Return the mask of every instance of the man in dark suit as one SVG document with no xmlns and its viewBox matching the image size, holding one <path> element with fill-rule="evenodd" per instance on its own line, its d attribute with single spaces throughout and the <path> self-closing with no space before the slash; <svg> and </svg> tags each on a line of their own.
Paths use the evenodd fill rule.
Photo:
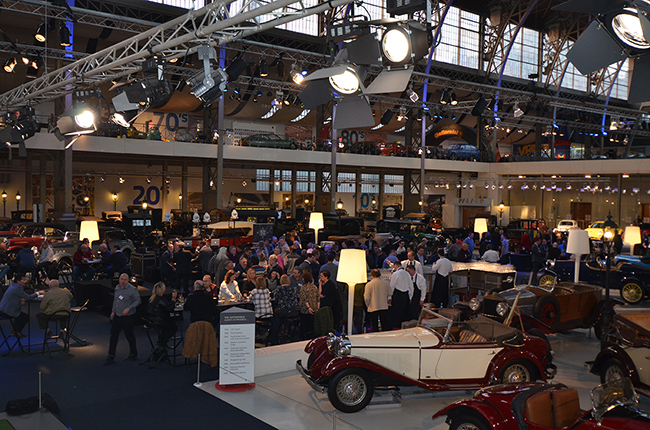
<svg viewBox="0 0 650 430">
<path fill-rule="evenodd" d="M 189 294 L 189 287 L 193 255 L 190 251 L 185 248 L 184 244 L 180 243 L 178 252 L 174 253 L 173 261 L 176 267 L 176 286 L 185 294 Z"/>
</svg>

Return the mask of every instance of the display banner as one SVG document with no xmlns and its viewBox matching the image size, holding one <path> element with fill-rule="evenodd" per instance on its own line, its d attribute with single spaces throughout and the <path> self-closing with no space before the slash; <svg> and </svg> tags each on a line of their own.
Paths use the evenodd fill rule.
<svg viewBox="0 0 650 430">
<path fill-rule="evenodd" d="M 255 330 L 255 315 L 254 311 L 233 307 L 220 313 L 219 367 L 219 385 L 246 384 L 254 382 Z"/>
</svg>

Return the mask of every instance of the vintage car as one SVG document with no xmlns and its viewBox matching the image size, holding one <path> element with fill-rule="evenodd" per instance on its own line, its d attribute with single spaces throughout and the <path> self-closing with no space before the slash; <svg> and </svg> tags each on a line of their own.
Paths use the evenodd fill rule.
<svg viewBox="0 0 650 430">
<path fill-rule="evenodd" d="M 477 146 L 468 144 L 451 144 L 448 148 L 439 150 L 439 154 L 441 158 L 453 160 L 461 160 L 476 161 L 480 160 L 481 156 L 480 151 Z"/>
<path fill-rule="evenodd" d="M 600 375 L 601 382 L 605 383 L 622 378 L 630 378 L 635 388 L 644 395 L 650 396 L 650 369 L 648 365 L 650 354 L 650 313 L 642 309 L 618 306 L 612 320 L 612 329 L 606 339 L 606 348 L 602 349 L 594 361 L 585 363 L 592 373 Z"/>
<path fill-rule="evenodd" d="M 419 241 L 426 237 L 428 241 L 436 241 L 440 235 L 439 232 L 432 228 L 430 224 L 421 221 L 397 220 L 384 219 L 377 222 L 377 233 L 388 233 L 392 234 L 394 238 L 398 237 L 404 240 L 409 241 L 416 239 Z"/>
<path fill-rule="evenodd" d="M 557 227 L 553 230 L 556 234 L 558 232 L 563 233 L 567 233 L 571 230 L 579 229 L 579 227 L 577 221 L 573 220 L 560 220 L 557 225 Z"/>
<path fill-rule="evenodd" d="M 401 143 L 397 142 L 388 142 L 379 144 L 380 155 L 387 156 L 407 156 L 407 150 L 405 145 Z"/>
<path fill-rule="evenodd" d="M 637 304 L 646 298 L 650 296 L 650 257 L 619 255 L 612 260 L 610 267 L 609 283 L 611 288 L 618 288 L 622 299 L 629 304 Z M 539 285 L 550 285 L 554 282 L 574 280 L 575 261 L 563 260 L 556 261 L 547 261 L 547 266 L 539 275 Z M 585 260 L 581 261 L 579 281 L 598 285 L 605 287 L 606 264 L 604 259 L 586 256 Z"/>
<path fill-rule="evenodd" d="M 529 336 L 518 330 L 481 316 L 469 321 L 460 322 L 455 318 L 449 318 L 425 306 L 416 326 L 400 330 L 339 337 L 332 334 L 310 341 L 304 349 L 309 356 L 305 367 L 299 359 L 296 368 L 313 388 L 323 393 L 327 392 L 329 400 L 335 408 L 347 413 L 357 412 L 368 405 L 376 388 L 411 385 L 431 390 L 474 389 L 495 383 L 510 382 L 524 382 L 550 379 L 556 374 L 551 355 L 546 342 L 539 338 Z"/>
<path fill-rule="evenodd" d="M 596 221 L 589 226 L 586 230 L 588 233 L 590 239 L 598 241 L 602 239 L 606 226 L 604 221 Z M 614 227 L 620 236 L 623 234 L 623 229 L 614 224 Z"/>
<path fill-rule="evenodd" d="M 27 244 L 33 249 L 38 250 L 42 242 L 46 241 L 51 244 L 54 244 L 62 241 L 65 234 L 65 226 L 60 224 L 44 223 L 25 223 L 19 228 L 15 237 L 3 239 L 7 245 L 7 253 L 10 265 L 14 266 L 16 254 Z"/>
<path fill-rule="evenodd" d="M 540 430 L 557 429 L 586 430 L 590 429 L 613 430 L 635 430 L 648 429 L 650 425 L 650 415 L 638 409 L 639 398 L 629 380 L 618 380 L 613 383 L 600 385 L 591 391 L 592 409 L 581 410 L 578 391 L 574 388 L 569 388 L 562 384 L 524 383 L 499 385 L 478 390 L 471 399 L 457 401 L 439 411 L 432 416 L 434 420 L 445 416 L 451 430 Z"/>
<path fill-rule="evenodd" d="M 125 229 L 107 228 L 100 227 L 99 230 L 101 240 L 93 241 L 91 245 L 92 250 L 96 254 L 101 243 L 107 243 L 111 251 L 114 246 L 119 246 L 121 251 L 130 259 L 131 254 L 135 248 L 134 243 L 127 237 Z M 52 245 L 54 252 L 54 258 L 56 263 L 60 270 L 68 270 L 73 264 L 73 256 L 81 244 L 78 232 L 66 232 L 64 241 Z"/>
<path fill-rule="evenodd" d="M 276 148 L 287 149 L 298 149 L 300 145 L 294 139 L 285 139 L 273 134 L 257 134 L 246 137 L 241 140 L 241 146 Z"/>
<path fill-rule="evenodd" d="M 470 299 L 469 306 L 472 311 L 481 313 L 482 315 L 502 321 L 507 317 L 516 299 L 518 310 L 516 318 L 520 318 L 523 327 L 540 329 L 545 333 L 550 333 L 570 330 L 576 328 L 586 328 L 595 326 L 596 335 L 600 335 L 600 323 L 604 302 L 601 298 L 602 294 L 602 288 L 594 285 L 568 282 L 562 282 L 556 285 L 544 286 L 520 285 L 510 289 Z M 512 325 L 519 326 L 516 320 Z"/>
</svg>

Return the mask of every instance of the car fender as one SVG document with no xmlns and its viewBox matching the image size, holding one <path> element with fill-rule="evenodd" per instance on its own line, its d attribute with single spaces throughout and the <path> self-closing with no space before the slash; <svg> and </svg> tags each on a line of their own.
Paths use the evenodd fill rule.
<svg viewBox="0 0 650 430">
<path fill-rule="evenodd" d="M 611 345 L 602 350 L 597 356 L 590 370 L 592 374 L 600 375 L 603 366 L 607 360 L 614 358 L 621 362 L 627 369 L 629 373 L 629 377 L 635 387 L 640 385 L 640 379 L 635 365 L 633 361 L 621 346 L 615 345 Z"/>
<path fill-rule="evenodd" d="M 332 359 L 325 367 L 322 372 L 322 377 L 331 377 L 339 371 L 350 368 L 359 368 L 379 373 L 408 384 L 431 389 L 446 389 L 446 387 L 433 387 L 425 383 L 406 377 L 403 375 L 390 370 L 382 366 L 363 358 L 354 356 L 343 356 Z"/>
<path fill-rule="evenodd" d="M 455 416 L 466 416 L 472 414 L 481 416 L 490 426 L 491 430 L 509 430 L 504 418 L 494 406 L 486 402 L 474 399 L 468 399 L 455 402 L 437 412 L 433 415 L 432 419 L 436 419 L 445 415 L 452 419 Z"/>
<path fill-rule="evenodd" d="M 625 283 L 629 281 L 634 281 L 638 283 L 644 290 L 644 291 L 648 292 L 648 288 L 645 282 L 635 273 L 634 274 L 622 277 L 620 282 L 619 285 L 619 289 Z"/>
<path fill-rule="evenodd" d="M 498 379 L 501 372 L 508 362 L 515 360 L 524 360 L 531 363 L 537 370 L 543 381 L 547 383 L 546 373 L 542 362 L 531 352 L 520 348 L 515 350 L 503 350 L 491 361 L 488 373 L 488 379 L 487 384 Z"/>
</svg>

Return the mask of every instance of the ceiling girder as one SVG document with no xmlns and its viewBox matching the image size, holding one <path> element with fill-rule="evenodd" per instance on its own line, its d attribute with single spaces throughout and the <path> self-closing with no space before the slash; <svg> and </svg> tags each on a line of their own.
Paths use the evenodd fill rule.
<svg viewBox="0 0 650 430">
<path fill-rule="evenodd" d="M 156 54 L 161 54 L 169 59 L 178 58 L 196 51 L 199 45 L 206 44 L 213 46 L 222 45 L 300 18 L 324 12 L 328 10 L 351 2 L 353 0 L 333 0 L 310 7 L 304 7 L 301 0 L 277 0 L 270 3 L 248 1 L 240 11 L 228 12 L 225 6 L 234 0 L 218 0 L 196 11 L 191 11 L 184 15 L 169 22 L 150 29 L 142 33 L 38 78 L 15 89 L 0 95 L 0 108 L 11 109 L 29 103 L 37 104 L 74 91 L 77 86 L 86 86 L 90 83 L 97 84 L 134 73 L 141 69 L 139 61 Z M 289 5 L 296 3 L 303 7 L 296 10 L 287 10 Z M 267 21 L 262 22 L 260 17 L 272 17 Z M 245 22 L 247 26 L 237 27 Z"/>
</svg>

